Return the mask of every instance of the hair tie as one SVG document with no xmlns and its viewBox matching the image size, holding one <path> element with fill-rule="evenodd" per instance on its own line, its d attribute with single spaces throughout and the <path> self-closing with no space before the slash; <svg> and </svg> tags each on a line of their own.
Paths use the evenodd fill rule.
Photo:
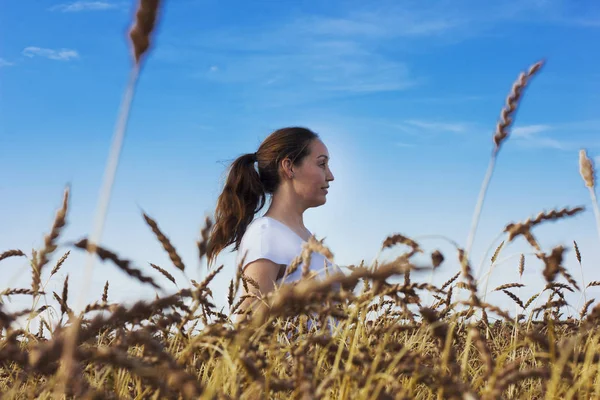
<svg viewBox="0 0 600 400">
<path fill-rule="evenodd" d="M 257 153 L 255 152 L 251 154 L 252 158 L 252 159 L 255 163 L 257 160 Z"/>
</svg>

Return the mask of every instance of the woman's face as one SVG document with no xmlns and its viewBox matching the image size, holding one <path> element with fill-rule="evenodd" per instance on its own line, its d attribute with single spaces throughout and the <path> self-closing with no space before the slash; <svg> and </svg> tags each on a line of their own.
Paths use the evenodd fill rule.
<svg viewBox="0 0 600 400">
<path fill-rule="evenodd" d="M 292 182 L 295 191 L 306 205 L 308 207 L 316 207 L 325 204 L 329 183 L 335 179 L 329 167 L 329 154 L 327 148 L 321 140 L 315 138 L 309 146 L 309 153 L 302 161 L 298 167 L 293 167 L 294 175 Z"/>
</svg>

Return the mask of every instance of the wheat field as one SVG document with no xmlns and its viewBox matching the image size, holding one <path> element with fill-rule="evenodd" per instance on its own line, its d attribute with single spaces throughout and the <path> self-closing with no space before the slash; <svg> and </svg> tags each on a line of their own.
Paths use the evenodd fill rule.
<svg viewBox="0 0 600 400">
<path fill-rule="evenodd" d="M 19 249 L 0 250 L 0 265 L 7 258 L 24 258 L 31 267 L 31 288 L 2 288 L 0 294 L 0 389 L 3 398 L 152 399 L 499 399 L 600 399 L 600 335 L 595 327 L 600 323 L 600 304 L 586 297 L 586 288 L 600 285 L 600 281 L 580 282 L 563 265 L 565 252 L 572 247 L 581 266 L 581 254 L 576 242 L 544 250 L 534 235 L 534 229 L 545 222 L 562 220 L 586 211 L 584 205 L 546 211 L 521 222 L 507 223 L 503 232 L 505 239 L 489 260 L 492 269 L 506 244 L 523 237 L 544 267 L 538 282 L 544 288 L 529 298 L 519 298 L 519 289 L 525 286 L 521 279 L 492 288 L 476 280 L 469 256 L 487 191 L 501 147 L 510 137 L 510 128 L 525 90 L 545 63 L 540 60 L 518 76 L 509 93 L 492 137 L 493 150 L 473 217 L 471 229 L 464 248 L 455 243 L 456 254 L 428 253 L 408 235 L 393 233 L 383 240 L 381 249 L 398 248 L 405 252 L 389 262 L 349 265 L 350 273 L 333 273 L 320 282 L 306 278 L 263 296 L 256 296 L 260 306 L 239 323 L 233 321 L 245 296 L 238 296 L 243 287 L 247 293 L 256 284 L 238 271 L 228 288 L 228 310 L 216 309 L 211 284 L 224 265 L 209 272 L 205 279 L 182 288 L 171 272 L 186 272 L 186 265 L 156 220 L 144 213 L 143 218 L 173 262 L 168 266 L 150 265 L 165 278 L 160 282 L 145 274 L 124 256 L 98 245 L 133 92 L 162 4 L 157 0 L 141 0 L 129 35 L 133 53 L 132 73 L 106 171 L 106 178 L 97 213 L 97 224 L 90 237 L 74 241 L 59 251 L 58 243 L 69 216 L 69 187 L 65 191 L 62 203 L 42 247 L 27 254 Z M 182 289 L 177 292 L 127 307 L 111 301 L 109 280 L 99 301 L 74 307 L 67 275 L 61 293 L 45 291 L 48 285 L 75 251 L 86 253 L 89 271 L 95 259 L 111 264 L 142 284 L 159 289 L 170 281 Z M 581 183 L 587 187 L 600 233 L 600 214 L 595 193 L 595 169 L 585 150 L 579 152 Z M 452 278 L 441 285 L 415 281 L 416 271 L 433 272 L 444 267 L 451 256 L 461 266 Z M 332 257 L 331 250 L 313 237 L 289 269 L 304 268 L 314 251 Z M 14 312 L 7 311 L 6 302 L 13 296 L 30 296 L 33 306 Z M 502 292 L 516 307 L 511 311 L 485 301 L 490 292 Z M 207 217 L 197 244 L 199 259 L 204 259 L 212 221 Z M 566 298 L 570 292 L 587 299 L 576 314 Z M 521 278 L 526 267 L 523 254 L 513 270 Z M 427 255 L 428 263 L 417 263 L 415 257 Z M 55 314 L 50 299 L 59 306 Z M 25 320 L 26 329 L 16 323 Z"/>
</svg>

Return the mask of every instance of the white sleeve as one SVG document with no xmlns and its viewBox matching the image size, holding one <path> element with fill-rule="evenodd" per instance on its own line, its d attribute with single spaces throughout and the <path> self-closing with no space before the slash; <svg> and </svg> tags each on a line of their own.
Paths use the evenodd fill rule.
<svg viewBox="0 0 600 400">
<path fill-rule="evenodd" d="M 277 264 L 282 264 L 287 265 L 287 261 L 282 250 L 281 241 L 284 238 L 272 227 L 258 225 L 250 227 L 245 236 L 243 241 L 238 250 L 236 261 L 236 269 L 240 264 L 245 255 L 243 269 L 251 262 L 261 259 L 267 259 Z"/>
</svg>

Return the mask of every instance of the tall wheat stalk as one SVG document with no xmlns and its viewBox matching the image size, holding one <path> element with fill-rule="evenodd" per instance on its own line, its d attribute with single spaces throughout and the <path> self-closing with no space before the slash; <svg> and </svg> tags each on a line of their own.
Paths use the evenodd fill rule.
<svg viewBox="0 0 600 400">
<path fill-rule="evenodd" d="M 499 122 L 497 123 L 496 130 L 493 137 L 494 146 L 489 164 L 485 175 L 482 184 L 473 215 L 471 226 L 467 239 L 464 256 L 461 263 L 463 271 L 468 263 L 482 208 L 488 187 L 492 177 L 497 157 L 502 144 L 507 138 L 509 134 L 509 129 L 514 120 L 523 91 L 534 74 L 538 72 L 544 63 L 542 60 L 531 66 L 527 72 L 522 72 L 514 84 L 507 98 L 505 107 L 502 109 Z"/>
<path fill-rule="evenodd" d="M 94 246 L 100 242 L 105 224 L 106 216 L 111 196 L 129 118 L 131 108 L 140 71 L 142 58 L 149 48 L 151 35 L 154 30 L 156 19 L 160 5 L 160 0 L 139 0 L 135 21 L 129 33 L 132 47 L 134 60 L 129 79 L 120 108 L 111 146 L 104 174 L 103 182 L 95 215 L 92 233 L 88 242 L 85 269 L 85 277 L 77 303 L 77 310 L 82 308 L 89 289 L 95 256 Z M 83 314 L 81 314 L 71 324 L 65 341 L 60 368 L 58 372 L 57 394 L 63 395 L 71 375 L 74 362 L 73 357 L 76 345 L 80 325 Z"/>
<path fill-rule="evenodd" d="M 595 176 L 596 172 L 592 160 L 587 155 L 585 149 L 581 149 L 579 153 L 579 172 L 587 188 L 588 188 L 595 216 L 597 232 L 600 240 L 600 211 L 595 190 L 595 185 L 596 181 Z M 582 277 L 582 294 L 584 299 L 584 303 L 587 302 L 586 293 L 585 294 L 586 288 L 583 273 L 583 267 L 582 267 L 580 254 L 576 243 L 574 243 Z"/>
</svg>

